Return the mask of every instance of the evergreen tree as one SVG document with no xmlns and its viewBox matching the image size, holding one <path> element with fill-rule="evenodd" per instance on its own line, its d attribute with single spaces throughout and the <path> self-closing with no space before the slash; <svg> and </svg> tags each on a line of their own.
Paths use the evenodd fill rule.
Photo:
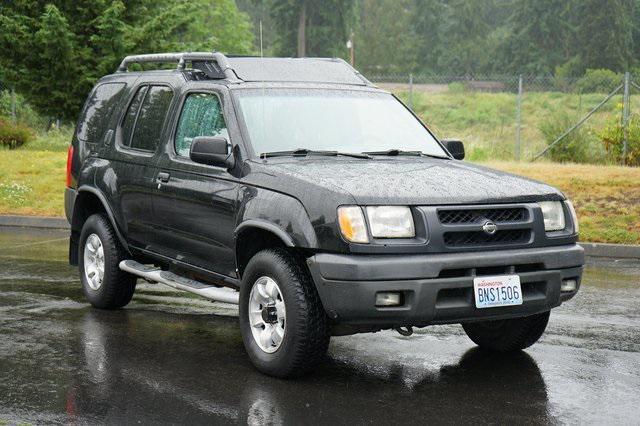
<svg viewBox="0 0 640 426">
<path fill-rule="evenodd" d="M 356 64 L 360 70 L 368 73 L 385 72 L 409 72 L 416 66 L 417 56 L 417 38 L 411 28 L 414 9 L 414 0 L 364 0 L 361 5 L 359 24 L 356 32 L 357 36 L 355 41 L 356 51 Z"/>
<path fill-rule="evenodd" d="M 574 29 L 571 24 L 571 2 L 564 0 L 548 0 L 544 2 L 536 0 L 515 0 L 512 5 L 513 12 L 509 20 L 507 33 L 502 41 L 497 53 L 498 62 L 502 64 L 504 72 L 516 74 L 520 73 L 531 74 L 551 74 L 558 67 L 570 60 L 572 56 L 571 50 L 573 42 L 573 35 Z"/>
<path fill-rule="evenodd" d="M 633 44 L 635 5 L 634 0 L 580 0 L 575 7 L 575 20 L 576 36 L 575 43 L 576 51 L 583 69 L 607 69 L 615 71 L 626 71 L 634 64 L 633 51 Z"/>
<path fill-rule="evenodd" d="M 278 32 L 276 53 L 283 56 L 337 56 L 344 57 L 346 53 L 345 45 L 354 22 L 355 0 L 265 0 L 270 3 L 273 22 Z"/>
<path fill-rule="evenodd" d="M 71 120 L 75 118 L 90 88 L 100 76 L 113 72 L 125 54 L 174 51 L 217 50 L 243 54 L 253 52 L 251 25 L 248 17 L 238 11 L 233 0 L 120 0 L 40 1 L 17 0 L 0 5 L 0 73 L 4 81 L 15 87 L 40 111 L 49 116 Z"/>
</svg>

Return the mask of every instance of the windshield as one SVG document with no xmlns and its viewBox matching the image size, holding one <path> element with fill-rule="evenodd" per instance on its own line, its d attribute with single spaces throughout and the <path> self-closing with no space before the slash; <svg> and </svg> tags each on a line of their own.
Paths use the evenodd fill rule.
<svg viewBox="0 0 640 426">
<path fill-rule="evenodd" d="M 313 89 L 253 89 L 235 91 L 254 151 L 258 154 L 280 151 L 289 151 L 301 148 L 312 150 L 326 150 L 355 153 L 392 150 L 419 151 L 428 155 L 447 157 L 446 153 L 421 123 L 393 96 L 387 93 Z"/>
</svg>

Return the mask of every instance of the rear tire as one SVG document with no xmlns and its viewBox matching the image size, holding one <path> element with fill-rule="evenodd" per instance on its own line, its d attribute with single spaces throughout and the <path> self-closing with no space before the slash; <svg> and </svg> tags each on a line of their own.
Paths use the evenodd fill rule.
<svg viewBox="0 0 640 426">
<path fill-rule="evenodd" d="M 87 219 L 83 226 L 79 241 L 78 262 L 83 291 L 87 299 L 94 307 L 102 309 L 115 309 L 120 308 L 128 304 L 132 298 L 136 285 L 136 277 L 119 269 L 119 263 L 127 258 L 126 253 L 117 238 L 111 224 L 107 218 L 100 214 L 94 214 Z"/>
<path fill-rule="evenodd" d="M 481 348 L 498 352 L 507 352 L 521 350 L 526 348 L 536 343 L 545 331 L 551 313 L 548 311 L 543 313 L 525 317 L 503 320 L 476 322 L 462 324 L 464 330 L 469 338 Z"/>
<path fill-rule="evenodd" d="M 249 262 L 243 276 L 240 292 L 239 318 L 244 344 L 251 361 L 258 370 L 268 375 L 284 378 L 298 376 L 305 373 L 322 361 L 328 348 L 329 338 L 326 315 L 314 285 L 302 261 L 284 249 L 269 249 L 257 253 Z"/>
</svg>

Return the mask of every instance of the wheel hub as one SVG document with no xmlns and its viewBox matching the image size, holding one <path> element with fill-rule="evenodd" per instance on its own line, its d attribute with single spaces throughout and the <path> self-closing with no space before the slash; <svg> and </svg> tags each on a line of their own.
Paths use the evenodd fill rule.
<svg viewBox="0 0 640 426">
<path fill-rule="evenodd" d="M 279 287 L 275 280 L 269 277 L 263 276 L 256 280 L 250 292 L 248 309 L 249 315 L 249 321 L 253 338 L 260 349 L 267 353 L 274 353 L 281 345 L 285 335 L 286 315 L 286 310 L 284 300 Z"/>
<path fill-rule="evenodd" d="M 277 311 L 275 307 L 276 306 L 265 306 L 262 310 L 262 318 L 265 323 L 274 324 L 278 322 L 278 318 Z"/>
<path fill-rule="evenodd" d="M 105 262 L 103 245 L 97 234 L 90 234 L 86 240 L 83 255 L 85 276 L 87 283 L 92 290 L 97 291 L 101 286 L 104 278 Z"/>
</svg>

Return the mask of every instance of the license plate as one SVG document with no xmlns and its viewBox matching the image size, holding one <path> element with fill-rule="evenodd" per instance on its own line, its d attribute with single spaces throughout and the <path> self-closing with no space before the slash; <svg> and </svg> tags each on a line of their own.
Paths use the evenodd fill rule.
<svg viewBox="0 0 640 426">
<path fill-rule="evenodd" d="M 509 275 L 505 276 L 479 277 L 474 278 L 474 292 L 476 308 L 485 308 L 515 305 L 521 305 L 523 302 L 519 275 Z"/>
</svg>

